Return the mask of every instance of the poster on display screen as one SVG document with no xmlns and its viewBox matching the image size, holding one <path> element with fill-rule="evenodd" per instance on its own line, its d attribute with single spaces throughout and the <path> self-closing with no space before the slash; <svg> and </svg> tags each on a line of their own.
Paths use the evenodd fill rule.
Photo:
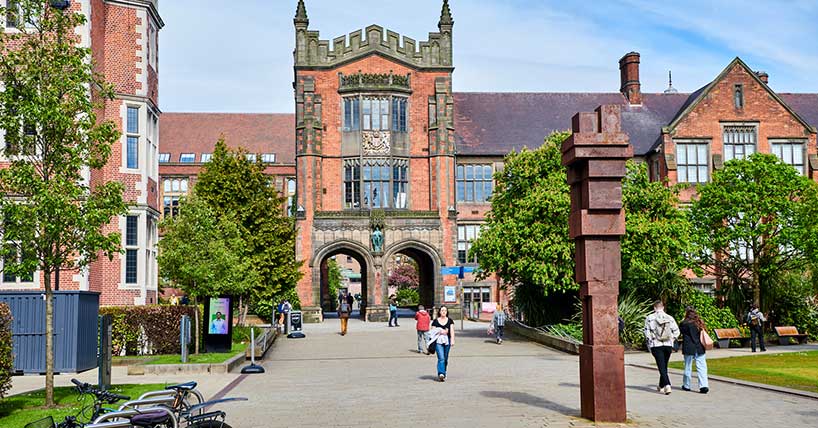
<svg viewBox="0 0 818 428">
<path fill-rule="evenodd" d="M 200 327 L 204 333 L 204 341 L 207 352 L 227 352 L 231 350 L 232 346 L 232 297 L 228 296 L 220 296 L 216 297 L 210 297 L 205 300 L 204 315 L 204 321 Z"/>
<path fill-rule="evenodd" d="M 444 303 L 454 303 L 457 301 L 456 292 L 456 286 L 445 286 L 444 289 Z"/>
<path fill-rule="evenodd" d="M 230 307 L 230 299 L 225 297 L 209 298 L 209 334 L 214 335 L 225 335 L 229 333 Z"/>
</svg>

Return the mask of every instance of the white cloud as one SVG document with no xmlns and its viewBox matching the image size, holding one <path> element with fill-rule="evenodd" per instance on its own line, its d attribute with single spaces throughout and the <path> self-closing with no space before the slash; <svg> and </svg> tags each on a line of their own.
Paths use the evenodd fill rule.
<svg viewBox="0 0 818 428">
<path fill-rule="evenodd" d="M 781 91 L 818 92 L 818 85 L 810 76 L 818 66 L 818 35 L 814 26 L 818 13 L 815 1 L 789 2 L 786 7 L 774 8 L 765 3 L 737 3 L 727 0 L 659 4 L 645 0 L 623 0 L 619 2 L 572 2 L 525 0 L 450 0 L 454 17 L 455 91 L 531 91 L 616 92 L 619 87 L 618 58 L 632 49 L 641 52 L 643 91 L 657 92 L 666 88 L 667 70 L 673 70 L 675 86 L 682 91 L 693 91 L 715 77 L 737 54 L 752 66 L 770 72 L 772 85 Z M 159 7 L 167 25 L 161 34 L 160 103 L 164 111 L 293 111 L 292 79 L 293 19 L 296 0 L 237 0 L 230 2 L 211 0 L 174 0 Z M 332 39 L 374 23 L 418 40 L 425 40 L 429 31 L 436 31 L 442 0 L 306 0 L 311 30 L 320 30 L 322 39 Z"/>
</svg>

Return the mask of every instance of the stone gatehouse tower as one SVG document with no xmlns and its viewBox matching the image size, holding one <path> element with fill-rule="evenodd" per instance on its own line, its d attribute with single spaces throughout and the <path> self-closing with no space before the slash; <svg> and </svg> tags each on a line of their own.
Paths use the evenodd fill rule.
<svg viewBox="0 0 818 428">
<path fill-rule="evenodd" d="M 329 295 L 325 277 L 327 259 L 342 253 L 360 263 L 366 320 L 385 320 L 387 313 L 387 263 L 398 254 L 412 258 L 420 268 L 420 301 L 429 308 L 443 303 L 442 267 L 456 265 L 456 225 L 454 105 L 452 94 L 452 18 L 448 0 L 444 0 L 437 33 L 430 33 L 427 41 L 419 42 L 374 25 L 331 40 L 321 40 L 317 31 L 311 31 L 304 1 L 299 0 L 295 18 L 294 84 L 296 109 L 297 230 L 297 257 L 304 261 L 302 278 L 298 285 L 298 292 L 307 320 L 321 320 L 322 308 L 327 311 L 335 297 Z"/>
</svg>

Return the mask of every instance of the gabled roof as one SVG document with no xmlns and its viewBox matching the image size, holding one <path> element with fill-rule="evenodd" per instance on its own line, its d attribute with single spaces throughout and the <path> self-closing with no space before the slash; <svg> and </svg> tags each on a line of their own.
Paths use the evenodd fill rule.
<svg viewBox="0 0 818 428">
<path fill-rule="evenodd" d="M 519 150 L 525 147 L 536 148 L 543 144 L 544 138 L 554 131 L 569 130 L 571 126 L 571 118 L 578 112 L 592 111 L 601 104 L 616 104 L 622 106 L 622 128 L 628 134 L 636 156 L 645 155 L 661 136 L 661 130 L 674 116 L 687 99 L 689 94 L 675 94 L 653 93 L 643 94 L 643 105 L 630 107 L 621 93 L 453 93 L 455 108 L 455 130 L 458 155 L 470 156 L 503 156 L 513 150 Z"/>
<path fill-rule="evenodd" d="M 206 113 L 163 113 L 160 117 L 160 153 L 170 153 L 170 162 L 178 162 L 180 153 L 195 153 L 197 163 L 201 153 L 211 153 L 218 139 L 223 136 L 228 146 L 245 148 L 251 153 L 274 153 L 276 157 L 275 164 L 295 164 L 295 114 Z"/>
<path fill-rule="evenodd" d="M 707 85 L 694 92 L 685 103 L 673 120 L 667 125 L 667 131 L 673 131 L 678 125 L 710 92 L 730 71 L 736 65 L 740 65 L 745 71 L 749 75 L 773 98 L 806 128 L 816 132 L 815 125 L 808 122 L 803 118 L 787 103 L 766 84 L 760 78 L 752 69 L 737 56 L 733 61 L 730 62 L 716 78 Z"/>
</svg>

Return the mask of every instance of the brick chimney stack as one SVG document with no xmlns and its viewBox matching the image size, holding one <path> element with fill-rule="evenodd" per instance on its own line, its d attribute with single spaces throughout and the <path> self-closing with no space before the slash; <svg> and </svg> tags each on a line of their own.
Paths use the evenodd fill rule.
<svg viewBox="0 0 818 428">
<path fill-rule="evenodd" d="M 769 74 L 764 71 L 757 71 L 756 74 L 759 78 L 764 84 L 768 84 L 769 78 Z"/>
<path fill-rule="evenodd" d="M 642 101 L 641 86 L 639 78 L 639 72 L 640 54 L 637 52 L 631 52 L 624 55 L 619 61 L 621 81 L 620 91 L 626 98 L 631 105 L 641 105 Z"/>
</svg>

